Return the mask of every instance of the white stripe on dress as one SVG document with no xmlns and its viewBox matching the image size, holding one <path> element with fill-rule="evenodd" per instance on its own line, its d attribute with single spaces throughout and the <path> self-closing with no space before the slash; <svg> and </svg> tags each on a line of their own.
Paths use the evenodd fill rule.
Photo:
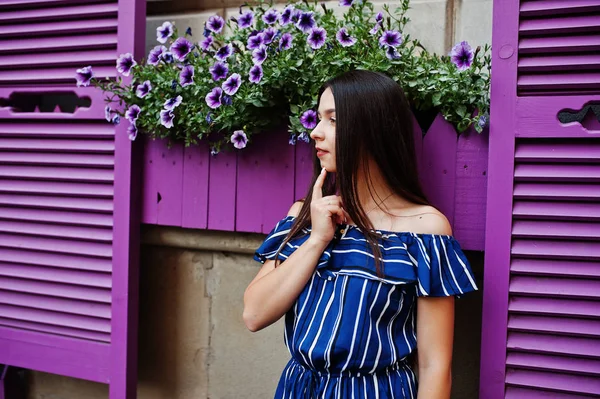
<svg viewBox="0 0 600 399">
<path fill-rule="evenodd" d="M 357 334 L 362 308 L 366 288 L 368 280 L 364 280 L 362 288 L 358 308 L 358 313 L 355 321 L 354 330 L 353 334 L 350 348 L 346 362 L 342 368 L 340 372 L 344 372 L 347 368 L 352 357 L 353 352 Z"/>
<path fill-rule="evenodd" d="M 333 343 L 338 333 L 338 331 L 343 312 L 343 307 L 346 293 L 346 289 L 348 281 L 348 276 L 344 276 L 342 280 L 341 296 L 340 298 L 338 312 L 333 328 L 332 327 L 331 337 L 325 349 L 324 358 L 326 361 L 326 369 L 329 369 L 331 365 L 331 354 Z"/>
<path fill-rule="evenodd" d="M 378 327 L 381 320 L 391 301 L 391 296 L 393 292 L 397 287 L 393 285 L 388 294 L 387 301 L 375 324 L 375 328 L 377 333 L 378 341 L 378 351 L 375 360 L 373 368 L 369 373 L 374 373 L 378 367 L 378 363 L 380 358 L 382 349 L 382 345 L 380 331 Z"/>
<path fill-rule="evenodd" d="M 457 259 L 463 268 L 465 272 L 465 274 L 468 278 L 471 284 L 474 289 L 477 289 L 477 287 L 474 281 L 471 276 L 470 272 L 469 272 L 467 267 L 465 263 L 461 260 L 459 254 L 455 251 L 454 250 Z"/>
<path fill-rule="evenodd" d="M 317 314 L 317 310 L 323 297 L 323 296 L 325 289 L 326 284 L 323 283 L 323 287 L 315 308 L 315 310 L 309 323 L 309 325 L 303 338 L 298 347 L 298 350 L 306 364 L 311 364 L 304 354 L 300 350 L 300 348 L 302 348 L 304 342 L 307 338 Z"/>
<path fill-rule="evenodd" d="M 444 292 L 447 297 L 449 294 L 445 287 L 443 278 L 442 273 L 442 266 L 441 259 L 437 245 L 435 245 L 435 239 L 433 236 L 432 240 L 434 245 L 433 246 L 435 253 L 439 268 L 439 271 L 440 283 Z"/>
<path fill-rule="evenodd" d="M 367 338 L 365 342 L 367 343 L 360 366 L 359 367 L 361 370 L 364 365 L 368 351 L 368 344 L 370 341 L 370 339 L 372 331 L 372 322 L 369 322 L 369 330 Z M 371 320 L 372 311 L 377 301 L 377 298 L 379 294 L 382 285 L 381 281 L 380 283 L 379 281 L 377 290 L 374 299 L 373 297 L 373 302 L 369 310 L 369 320 Z"/>
<path fill-rule="evenodd" d="M 457 281 L 453 271 L 453 268 L 448 257 L 448 255 L 446 247 L 443 241 L 444 240 L 440 240 L 441 246 L 442 244 L 443 251 L 448 267 L 449 270 L 454 282 L 456 287 L 461 294 L 463 294 L 464 293 L 461 288 Z"/>
<path fill-rule="evenodd" d="M 328 302 L 327 303 L 324 312 L 321 316 L 321 322 L 318 329 L 311 346 L 310 347 L 308 352 L 308 356 L 311 366 L 315 368 L 312 356 L 312 352 L 313 352 L 319 340 L 320 335 L 328 315 L 330 309 L 333 302 L 335 298 L 335 285 L 333 291 Z"/>
</svg>

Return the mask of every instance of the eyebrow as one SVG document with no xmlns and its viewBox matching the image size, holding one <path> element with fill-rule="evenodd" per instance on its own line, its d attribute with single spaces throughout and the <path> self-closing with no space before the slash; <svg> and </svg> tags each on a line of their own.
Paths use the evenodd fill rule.
<svg viewBox="0 0 600 399">
<path fill-rule="evenodd" d="M 332 109 L 328 109 L 323 112 L 324 114 L 328 114 L 335 113 L 335 109 L 333 107 Z M 318 115 L 321 115 L 321 112 L 319 111 L 317 111 Z"/>
</svg>

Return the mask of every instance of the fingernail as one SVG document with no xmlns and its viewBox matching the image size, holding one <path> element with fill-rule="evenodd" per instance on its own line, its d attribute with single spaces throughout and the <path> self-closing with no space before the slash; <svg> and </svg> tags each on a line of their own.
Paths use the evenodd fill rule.
<svg viewBox="0 0 600 399">
<path fill-rule="evenodd" d="M 325 172 L 326 169 L 323 167 L 321 171 L 321 173 Z"/>
</svg>

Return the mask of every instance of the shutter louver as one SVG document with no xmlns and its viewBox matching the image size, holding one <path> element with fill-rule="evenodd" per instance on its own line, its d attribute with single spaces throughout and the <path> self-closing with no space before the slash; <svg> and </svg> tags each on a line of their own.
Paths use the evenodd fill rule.
<svg viewBox="0 0 600 399">
<path fill-rule="evenodd" d="M 84 66 L 91 65 L 96 76 L 116 78 L 115 62 L 117 54 L 118 1 L 41 1 L 9 0 L 0 5 L 0 86 L 23 84 L 68 84 L 73 87 L 75 70 Z"/>
<path fill-rule="evenodd" d="M 522 0 L 520 4 L 519 17 L 519 35 L 517 79 L 518 95 L 568 95 L 589 93 L 600 89 L 600 3 L 595 0 Z"/>
<path fill-rule="evenodd" d="M 599 140 L 575 139 L 517 139 L 515 151 L 513 221 L 510 270 L 506 384 L 506 398 L 541 397 L 541 391 L 554 398 L 600 397 L 600 267 L 600 158 L 593 155 L 600 153 Z"/>
</svg>

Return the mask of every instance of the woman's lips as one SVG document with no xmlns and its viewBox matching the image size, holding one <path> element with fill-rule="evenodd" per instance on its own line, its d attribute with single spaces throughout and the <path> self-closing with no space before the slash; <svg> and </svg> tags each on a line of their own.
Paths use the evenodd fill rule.
<svg viewBox="0 0 600 399">
<path fill-rule="evenodd" d="M 317 157 L 320 157 L 324 155 L 328 154 L 328 152 L 324 150 L 320 149 L 319 150 L 317 147 L 316 152 Z"/>
</svg>

